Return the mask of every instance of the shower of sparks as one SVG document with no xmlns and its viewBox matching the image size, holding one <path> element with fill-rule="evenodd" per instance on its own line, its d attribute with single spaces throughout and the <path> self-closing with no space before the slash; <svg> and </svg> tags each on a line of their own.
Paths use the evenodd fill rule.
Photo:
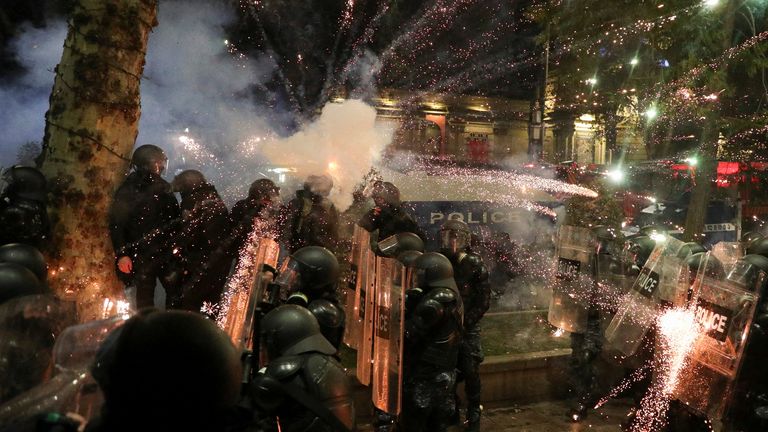
<svg viewBox="0 0 768 432">
<path fill-rule="evenodd" d="M 119 316 L 126 319 L 131 315 L 130 303 L 126 301 L 122 300 L 114 300 L 110 298 L 105 298 L 103 301 L 101 318 L 105 319 L 116 316 Z"/>
<path fill-rule="evenodd" d="M 657 357 L 655 367 L 655 378 L 650 388 L 642 400 L 632 430 L 638 432 L 660 431 L 666 424 L 666 414 L 669 408 L 670 396 L 677 384 L 680 373 L 688 367 L 688 355 L 701 332 L 701 328 L 696 319 L 693 309 L 686 309 L 674 308 L 666 311 L 658 318 L 657 325 L 661 341 L 657 349 Z"/>
</svg>

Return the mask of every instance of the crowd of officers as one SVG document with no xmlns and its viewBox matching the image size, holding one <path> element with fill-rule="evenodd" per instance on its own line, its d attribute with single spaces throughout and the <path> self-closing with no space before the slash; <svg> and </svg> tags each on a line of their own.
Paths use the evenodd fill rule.
<svg viewBox="0 0 768 432">
<path fill-rule="evenodd" d="M 341 214 L 328 198 L 333 185 L 330 176 L 313 175 L 286 205 L 280 201 L 278 186 L 266 178 L 252 183 L 247 197 L 229 211 L 216 190 L 198 170 L 184 170 L 169 183 L 162 178 L 168 160 L 162 149 L 153 145 L 141 145 L 134 152 L 129 173 L 115 193 L 108 218 L 115 255 L 115 271 L 128 290 L 135 292 L 135 306 L 139 312 L 105 339 L 90 370 L 105 398 L 100 414 L 87 424 L 87 431 L 180 430 L 329 431 L 355 430 L 355 410 L 348 375 L 339 362 L 346 317 L 336 289 L 342 274 L 339 262 L 351 232 L 343 226 L 350 214 Z M 491 292 L 486 268 L 481 257 L 470 249 L 470 228 L 462 221 L 449 221 L 442 227 L 440 252 L 423 252 L 424 235 L 401 203 L 397 186 L 381 180 L 372 184 L 372 205 L 365 206 L 366 196 L 358 190 L 354 223 L 372 234 L 371 249 L 378 255 L 388 254 L 379 245 L 388 239 L 417 238 L 417 246 L 400 245 L 395 256 L 412 271 L 414 282 L 408 286 L 405 299 L 402 414 L 376 412 L 373 425 L 377 431 L 441 431 L 460 423 L 459 400 L 466 401 L 466 430 L 479 431 L 481 411 L 479 366 L 483 359 L 479 323 L 489 306 Z M 215 325 L 212 305 L 219 304 L 227 281 L 251 238 L 252 228 L 266 224 L 286 256 L 279 267 L 260 269 L 284 295 L 272 305 L 262 308 L 257 328 L 262 369 L 249 371 L 227 336 Z M 36 169 L 20 167 L 7 171 L 16 176 L 4 195 L 2 243 L 15 243 L 35 256 L 20 264 L 6 264 L 0 247 L 0 303 L 28 295 L 47 294 L 45 261 L 35 247 L 44 246 L 50 234 L 45 208 L 45 179 Z M 70 417 L 49 415 L 31 420 L 39 430 L 74 427 Z M 161 283 L 166 293 L 165 311 L 155 310 L 155 287 Z M 34 385 L 30 382 L 13 391 L 3 391 L 0 405 Z M 26 280 L 2 266 L 16 266 L 28 273 Z M 466 395 L 460 399 L 455 384 L 464 379 Z"/>
</svg>

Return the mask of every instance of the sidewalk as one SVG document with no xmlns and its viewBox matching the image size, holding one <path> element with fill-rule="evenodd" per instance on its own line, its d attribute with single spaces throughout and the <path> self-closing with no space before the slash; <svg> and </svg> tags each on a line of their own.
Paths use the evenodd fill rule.
<svg viewBox="0 0 768 432">
<path fill-rule="evenodd" d="M 589 416 L 580 423 L 570 422 L 566 417 L 568 406 L 566 401 L 543 402 L 534 404 L 486 410 L 482 425 L 482 431 L 556 432 L 598 431 L 596 432 L 620 431 L 620 425 L 630 408 L 631 400 L 613 400 L 596 412 L 590 412 Z"/>
</svg>

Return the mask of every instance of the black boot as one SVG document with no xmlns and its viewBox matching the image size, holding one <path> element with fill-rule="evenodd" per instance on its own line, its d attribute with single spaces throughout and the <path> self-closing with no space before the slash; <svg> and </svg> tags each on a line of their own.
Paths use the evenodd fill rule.
<svg viewBox="0 0 768 432">
<path fill-rule="evenodd" d="M 466 426 L 465 431 L 470 432 L 480 432 L 480 425 L 482 409 L 482 405 L 476 404 L 470 404 L 467 409 L 466 418 Z"/>
</svg>

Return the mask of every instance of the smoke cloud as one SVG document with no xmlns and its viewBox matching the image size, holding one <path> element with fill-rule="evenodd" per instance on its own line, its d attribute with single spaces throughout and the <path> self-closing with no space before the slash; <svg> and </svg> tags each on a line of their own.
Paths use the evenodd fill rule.
<svg viewBox="0 0 768 432">
<path fill-rule="evenodd" d="M 243 197 L 252 181 L 266 176 L 282 183 L 285 199 L 308 174 L 328 173 L 335 179 L 335 186 L 331 197 L 341 210 L 351 202 L 351 191 L 369 169 L 391 138 L 392 132 L 375 126 L 376 110 L 356 99 L 326 106 L 316 121 L 306 125 L 293 136 L 282 138 L 278 132 L 292 129 L 294 117 L 288 108 L 259 106 L 254 97 L 254 88 L 270 80 L 277 71 L 276 63 L 267 56 L 252 58 L 239 54 L 227 40 L 225 29 L 236 18 L 233 10 L 224 5 L 201 1 L 165 1 L 160 3 L 158 25 L 150 36 L 145 69 L 141 85 L 142 111 L 136 145 L 151 143 L 165 149 L 169 157 L 168 178 L 185 169 L 199 169 L 214 184 L 229 204 Z M 0 166 L 13 164 L 19 149 L 28 141 L 42 141 L 45 115 L 54 78 L 53 70 L 60 60 L 67 29 L 66 22 L 57 22 L 43 29 L 25 27 L 12 46 L 26 74 L 0 87 L 0 97 L 5 107 L 0 112 L 0 123 L 9 126 L 0 139 Z M 359 68 L 355 68 L 361 96 L 371 94 L 371 82 Z M 361 68 L 372 72 L 377 69 L 376 60 L 368 56 Z M 277 167 L 290 168 L 295 171 L 287 178 L 269 170 Z"/>
<path fill-rule="evenodd" d="M 2 104 L 0 111 L 0 125 L 3 125 L 3 132 L 0 136 L 0 167 L 15 164 L 18 151 L 27 142 L 39 142 L 43 139 L 45 114 L 49 105 L 48 101 L 54 80 L 54 69 L 60 60 L 67 29 L 65 22 L 56 22 L 46 28 L 37 28 L 27 25 L 21 28 L 19 37 L 11 42 L 11 48 L 25 71 L 23 75 L 0 83 L 0 100 Z"/>
<path fill-rule="evenodd" d="M 376 124 L 376 109 L 359 100 L 347 100 L 341 103 L 333 103 L 326 105 L 318 119 L 291 137 L 266 143 L 262 147 L 262 152 L 272 164 L 297 169 L 295 175 L 300 178 L 313 174 L 327 173 L 334 178 L 334 187 L 330 198 L 340 210 L 346 209 L 351 203 L 353 189 L 377 162 L 386 145 L 390 143 L 393 133 L 391 129 Z"/>
</svg>

